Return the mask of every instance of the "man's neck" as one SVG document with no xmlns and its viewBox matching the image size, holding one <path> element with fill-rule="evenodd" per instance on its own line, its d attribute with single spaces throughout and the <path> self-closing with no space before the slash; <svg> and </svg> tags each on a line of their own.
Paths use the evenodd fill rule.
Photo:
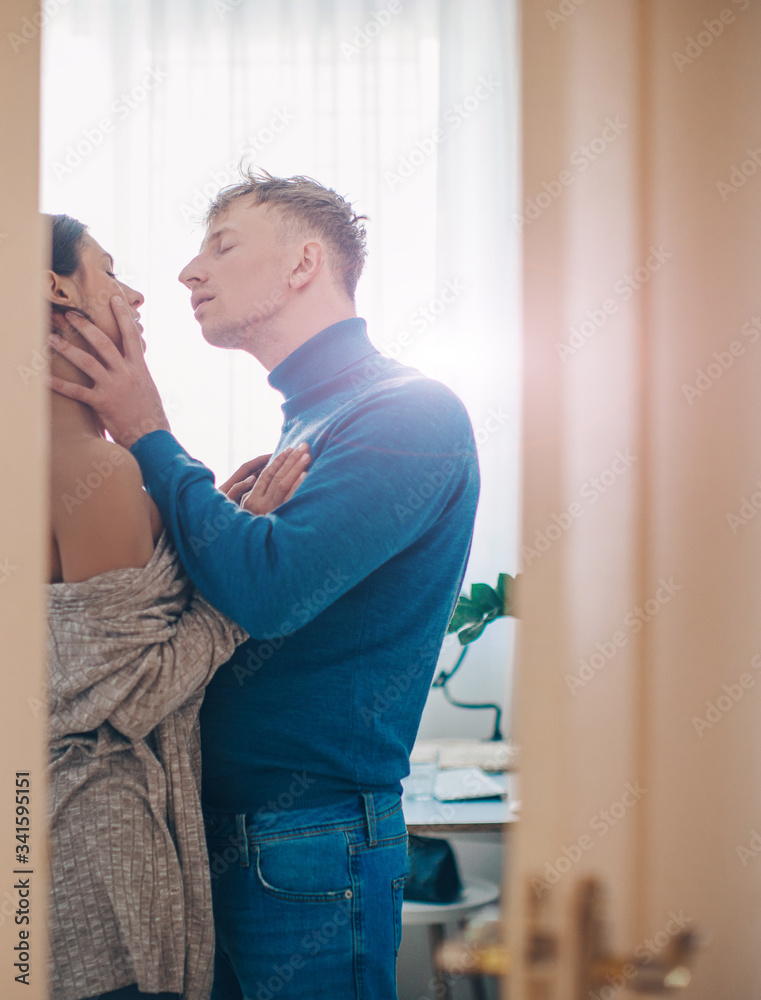
<svg viewBox="0 0 761 1000">
<path fill-rule="evenodd" d="M 302 345 L 326 328 L 347 319 L 356 318 L 356 310 L 352 304 L 348 303 L 320 310 L 319 313 L 307 316 L 289 317 L 287 322 L 278 323 L 277 317 L 269 328 L 256 330 L 256 342 L 246 349 L 270 372 Z"/>
</svg>

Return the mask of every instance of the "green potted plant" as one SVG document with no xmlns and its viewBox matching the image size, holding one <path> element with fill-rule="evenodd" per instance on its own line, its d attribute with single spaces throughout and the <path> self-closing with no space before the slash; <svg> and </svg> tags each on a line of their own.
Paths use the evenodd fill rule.
<svg viewBox="0 0 761 1000">
<path fill-rule="evenodd" d="M 441 689 L 448 702 L 458 707 L 470 709 L 494 709 L 495 721 L 491 740 L 502 740 L 501 725 L 502 708 L 494 703 L 464 703 L 453 698 L 447 689 L 447 684 L 460 667 L 466 656 L 469 644 L 479 638 L 488 624 L 501 617 L 516 617 L 514 611 L 514 596 L 515 578 L 502 572 L 498 577 L 496 588 L 482 583 L 471 584 L 470 596 L 460 594 L 446 634 L 457 633 L 458 640 L 463 648 L 455 664 L 449 671 L 442 669 L 434 679 L 432 687 Z"/>
</svg>

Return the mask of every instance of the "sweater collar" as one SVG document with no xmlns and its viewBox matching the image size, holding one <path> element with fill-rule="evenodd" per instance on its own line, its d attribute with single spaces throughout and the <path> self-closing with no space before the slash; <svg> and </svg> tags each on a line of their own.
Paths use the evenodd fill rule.
<svg viewBox="0 0 761 1000">
<path fill-rule="evenodd" d="M 326 381 L 365 357 L 378 352 L 368 339 L 365 319 L 353 317 L 334 324 L 324 329 L 302 344 L 270 372 L 267 380 L 271 386 L 282 393 L 286 401 L 313 386 Z"/>
</svg>

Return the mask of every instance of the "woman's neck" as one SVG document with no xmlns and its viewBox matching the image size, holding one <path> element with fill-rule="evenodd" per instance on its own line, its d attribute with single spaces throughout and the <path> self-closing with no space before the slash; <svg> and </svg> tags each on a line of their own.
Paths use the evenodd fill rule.
<svg viewBox="0 0 761 1000">
<path fill-rule="evenodd" d="M 51 426 L 54 438 L 70 437 L 103 437 L 102 427 L 94 411 L 87 405 L 54 392 L 51 392 Z M 85 386 L 89 381 L 81 371 L 63 358 L 57 356 L 52 359 L 50 369 L 52 374 L 65 380 Z"/>
</svg>

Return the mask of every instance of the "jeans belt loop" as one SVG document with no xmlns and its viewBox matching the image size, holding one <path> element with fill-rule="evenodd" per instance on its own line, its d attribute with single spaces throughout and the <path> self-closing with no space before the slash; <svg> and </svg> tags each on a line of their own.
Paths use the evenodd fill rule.
<svg viewBox="0 0 761 1000">
<path fill-rule="evenodd" d="M 238 845 L 240 853 L 240 866 L 247 869 L 250 865 L 249 842 L 247 833 L 246 814 L 236 814 L 236 820 L 238 841 Z"/>
<path fill-rule="evenodd" d="M 374 804 L 374 798 L 372 793 L 363 792 L 361 793 L 364 803 L 368 837 L 368 845 L 373 848 L 377 843 L 376 818 Z"/>
</svg>

